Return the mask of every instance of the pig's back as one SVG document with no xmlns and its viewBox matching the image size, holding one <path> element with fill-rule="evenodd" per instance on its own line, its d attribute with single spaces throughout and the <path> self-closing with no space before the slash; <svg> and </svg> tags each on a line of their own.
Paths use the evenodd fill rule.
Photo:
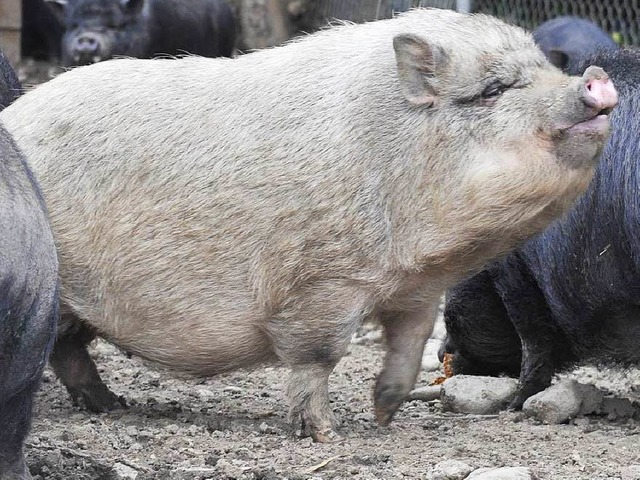
<svg viewBox="0 0 640 480">
<path fill-rule="evenodd" d="M 47 200 L 60 257 L 63 302 L 107 337 L 128 350 L 167 365 L 180 358 L 198 374 L 236 368 L 234 357 L 250 364 L 272 355 L 261 327 L 266 312 L 254 296 L 263 257 L 273 255 L 264 246 L 277 250 L 282 242 L 294 242 L 292 257 L 303 253 L 308 235 L 319 239 L 327 232 L 313 232 L 323 220 L 348 230 L 351 212 L 331 212 L 332 204 L 347 204 L 358 185 L 349 184 L 349 178 L 364 176 L 365 166 L 354 160 L 349 167 L 345 160 L 353 146 L 344 139 L 359 132 L 349 123 L 348 90 L 308 83 L 322 79 L 323 71 L 310 59 L 307 74 L 294 78 L 285 74 L 301 69 L 284 58 L 282 69 L 273 67 L 276 51 L 262 57 L 220 61 L 195 58 L 180 60 L 117 60 L 73 70 L 30 92 L 2 118 L 33 165 Z M 327 220 L 332 214 L 343 217 L 336 222 Z"/>
<path fill-rule="evenodd" d="M 258 52 L 236 59 L 114 60 L 72 70 L 26 94 L 0 116 L 32 164 L 47 200 L 60 257 L 63 302 L 119 345 L 164 364 L 183 354 L 207 373 L 236 366 L 226 361 L 227 356 L 257 361 L 269 353 L 262 325 L 303 281 L 342 281 L 380 284 L 380 266 L 385 263 L 392 237 L 389 200 L 399 189 L 390 182 L 412 172 L 412 139 L 421 116 L 407 105 L 397 82 L 392 40 L 395 34 L 438 29 L 415 11 L 403 20 L 332 29 L 283 47 Z M 452 14 L 442 11 L 434 14 L 447 21 Z M 451 16 L 451 29 L 459 18 Z"/>
</svg>

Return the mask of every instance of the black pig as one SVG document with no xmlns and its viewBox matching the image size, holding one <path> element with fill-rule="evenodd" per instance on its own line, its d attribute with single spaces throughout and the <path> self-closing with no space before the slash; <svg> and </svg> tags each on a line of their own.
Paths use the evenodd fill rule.
<svg viewBox="0 0 640 480">
<path fill-rule="evenodd" d="M 40 190 L 23 156 L 7 131 L 0 124 L 0 246 L 0 480 L 25 480 L 31 478 L 25 464 L 22 447 L 30 426 L 32 401 L 54 340 L 57 314 L 57 259 L 52 235 Z M 10 103 L 20 93 L 20 85 L 14 72 L 0 51 L 0 110 Z"/>
<path fill-rule="evenodd" d="M 612 133 L 590 187 L 566 216 L 512 254 L 492 264 L 479 274 L 459 284 L 449 292 L 445 312 L 448 336 L 440 353 L 454 353 L 453 369 L 455 373 L 491 374 L 502 373 L 520 375 L 520 390 L 511 407 L 518 408 L 530 396 L 547 387 L 556 371 L 576 361 L 611 361 L 637 364 L 640 360 L 640 197 L 640 146 L 636 137 L 640 127 L 640 52 L 635 49 L 599 53 L 585 63 L 606 67 L 620 93 L 619 105 L 612 117 Z"/>
<path fill-rule="evenodd" d="M 11 103 L 22 93 L 22 88 L 15 71 L 14 71 L 5 55 L 0 50 L 0 111 Z"/>
<path fill-rule="evenodd" d="M 155 55 L 178 55 L 186 53 L 209 57 L 232 56 L 236 37 L 236 21 L 232 9 L 222 0 L 47 0 L 64 25 L 65 31 L 62 41 L 62 63 L 68 66 L 93 63 L 117 56 L 149 58 Z"/>
<path fill-rule="evenodd" d="M 534 40 L 553 64 L 565 71 L 578 75 L 577 67 L 582 64 L 599 50 L 606 50 L 611 51 L 617 49 L 617 45 L 610 36 L 591 21 L 573 16 L 561 16 L 543 23 L 533 31 Z"/>
<path fill-rule="evenodd" d="M 59 61 L 61 54 L 61 42 L 64 31 L 63 27 L 58 17 L 48 8 L 46 0 L 22 0 L 22 15 L 21 48 L 23 57 L 29 57 L 39 60 Z"/>
</svg>

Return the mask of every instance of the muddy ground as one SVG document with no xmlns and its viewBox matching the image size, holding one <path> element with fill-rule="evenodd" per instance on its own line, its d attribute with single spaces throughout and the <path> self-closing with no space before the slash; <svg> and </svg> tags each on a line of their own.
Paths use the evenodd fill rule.
<svg viewBox="0 0 640 480">
<path fill-rule="evenodd" d="M 48 370 L 36 403 L 34 423 L 27 450 L 29 468 L 36 479 L 66 480 L 123 478 L 192 480 L 213 479 L 427 479 L 431 466 L 445 459 L 459 459 L 474 467 L 527 466 L 541 479 L 619 479 L 622 467 L 640 463 L 640 423 L 636 420 L 615 422 L 596 416 L 579 419 L 570 424 L 552 426 L 539 424 L 516 413 L 487 416 L 458 415 L 442 412 L 440 402 L 406 402 L 389 428 L 378 427 L 373 419 L 371 394 L 376 374 L 381 368 L 383 345 L 354 345 L 333 374 L 330 387 L 334 409 L 342 419 L 343 442 L 336 445 L 313 444 L 309 439 L 297 439 L 287 423 L 283 379 L 287 372 L 277 366 L 202 380 L 179 378 L 168 372 L 153 369 L 137 358 L 129 358 L 110 345 L 99 341 L 91 350 L 105 381 L 129 402 L 129 409 L 96 416 L 74 405 L 52 373 Z M 425 385 L 439 373 L 422 373 L 418 384 Z M 635 384 L 638 376 L 631 371 Z"/>
<path fill-rule="evenodd" d="M 378 427 L 373 419 L 371 394 L 376 374 L 381 368 L 384 347 L 380 344 L 354 345 L 333 374 L 330 386 L 334 408 L 343 421 L 342 434 L 347 438 L 339 445 L 323 445 L 295 437 L 287 422 L 283 380 L 287 372 L 277 366 L 203 380 L 179 378 L 168 372 L 157 370 L 101 341 L 92 347 L 92 353 L 106 382 L 129 402 L 129 409 L 96 416 L 73 404 L 51 371 L 47 371 L 35 407 L 35 419 L 26 450 L 29 468 L 36 480 L 125 479 L 199 480 L 204 479 L 427 479 L 431 466 L 445 459 L 459 459 L 474 467 L 527 466 L 541 479 L 619 479 L 623 467 L 640 463 L 640 423 L 636 420 L 612 421 L 599 417 L 582 418 L 567 425 L 551 426 L 539 424 L 516 413 L 487 416 L 458 415 L 442 412 L 440 402 L 407 402 L 389 428 Z M 637 370 L 618 377 L 601 371 L 588 376 L 624 395 L 640 383 Z M 25 62 L 17 69 L 26 87 L 47 80 L 60 69 L 42 63 Z M 422 373 L 417 385 L 425 385 L 439 373 Z"/>
</svg>

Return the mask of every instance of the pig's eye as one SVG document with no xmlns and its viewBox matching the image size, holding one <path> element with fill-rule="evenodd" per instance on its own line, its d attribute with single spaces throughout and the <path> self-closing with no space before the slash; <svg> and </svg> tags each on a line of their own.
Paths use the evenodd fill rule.
<svg viewBox="0 0 640 480">
<path fill-rule="evenodd" d="M 485 89 L 481 94 L 483 98 L 487 99 L 494 98 L 500 96 L 504 92 L 506 88 L 503 84 L 497 82 L 492 84 L 485 88 Z"/>
</svg>

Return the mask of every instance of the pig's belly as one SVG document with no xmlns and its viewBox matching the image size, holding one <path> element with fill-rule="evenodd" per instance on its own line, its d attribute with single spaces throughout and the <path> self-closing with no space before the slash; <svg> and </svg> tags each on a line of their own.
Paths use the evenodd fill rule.
<svg viewBox="0 0 640 480">
<path fill-rule="evenodd" d="M 147 324 L 142 328 L 115 329 L 105 325 L 100 326 L 101 336 L 129 353 L 139 356 L 149 361 L 177 371 L 199 376 L 209 376 L 242 368 L 275 361 L 276 357 L 269 339 L 262 329 L 250 323 L 230 322 L 222 325 L 217 322 L 193 322 L 185 321 L 171 324 Z"/>
</svg>

